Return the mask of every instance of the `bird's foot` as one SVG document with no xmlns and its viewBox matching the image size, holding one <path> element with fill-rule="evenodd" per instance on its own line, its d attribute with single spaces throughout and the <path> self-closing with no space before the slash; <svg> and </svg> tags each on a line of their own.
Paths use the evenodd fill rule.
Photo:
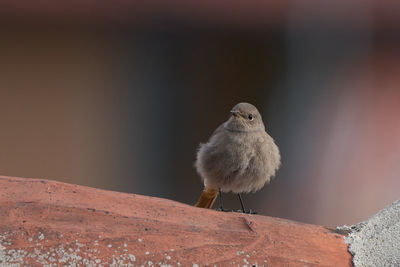
<svg viewBox="0 0 400 267">
<path fill-rule="evenodd" d="M 258 214 L 258 212 L 250 209 L 250 210 L 245 213 L 252 214 Z"/>
<path fill-rule="evenodd" d="M 250 209 L 251 210 L 245 211 L 244 211 L 240 209 L 240 210 L 235 211 L 235 212 L 247 214 L 258 214 L 258 212 Z"/>
<path fill-rule="evenodd" d="M 234 210 L 232 209 L 225 209 L 221 207 L 220 207 L 216 209 L 216 211 L 229 212 L 234 212 Z"/>
</svg>

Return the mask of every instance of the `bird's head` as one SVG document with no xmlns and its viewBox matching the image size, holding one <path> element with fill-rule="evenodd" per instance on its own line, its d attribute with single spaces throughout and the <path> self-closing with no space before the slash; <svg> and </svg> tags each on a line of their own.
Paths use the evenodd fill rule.
<svg viewBox="0 0 400 267">
<path fill-rule="evenodd" d="M 225 122 L 224 127 L 229 130 L 234 131 L 250 131 L 265 130 L 265 129 L 260 113 L 254 105 L 247 103 L 239 103 L 232 108 L 230 118 Z"/>
</svg>

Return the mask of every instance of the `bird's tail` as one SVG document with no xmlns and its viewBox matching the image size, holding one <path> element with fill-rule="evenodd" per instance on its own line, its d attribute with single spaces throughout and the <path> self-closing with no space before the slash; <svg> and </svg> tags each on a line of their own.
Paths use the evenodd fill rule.
<svg viewBox="0 0 400 267">
<path fill-rule="evenodd" d="M 219 192 L 217 189 L 209 188 L 205 187 L 198 201 L 195 206 L 197 207 L 206 208 L 212 208 L 213 205 L 217 197 Z"/>
</svg>

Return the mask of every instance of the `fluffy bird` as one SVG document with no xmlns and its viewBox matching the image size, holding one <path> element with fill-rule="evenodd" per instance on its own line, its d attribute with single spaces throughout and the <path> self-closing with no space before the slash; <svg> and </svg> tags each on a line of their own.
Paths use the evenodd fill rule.
<svg viewBox="0 0 400 267">
<path fill-rule="evenodd" d="M 259 112 L 254 105 L 247 103 L 239 103 L 232 108 L 231 115 L 228 120 L 219 126 L 214 132 L 207 143 L 200 144 L 195 165 L 197 171 L 204 182 L 204 189 L 199 200 L 195 206 L 205 208 L 212 208 L 212 207 L 219 193 L 220 197 L 220 210 L 224 210 L 222 204 L 222 192 L 232 192 L 238 194 L 242 209 L 242 212 L 246 212 L 240 193 L 244 193 L 255 192 L 260 189 L 274 177 L 281 164 L 280 159 L 280 152 L 272 137 L 265 131 L 265 127 Z"/>
</svg>

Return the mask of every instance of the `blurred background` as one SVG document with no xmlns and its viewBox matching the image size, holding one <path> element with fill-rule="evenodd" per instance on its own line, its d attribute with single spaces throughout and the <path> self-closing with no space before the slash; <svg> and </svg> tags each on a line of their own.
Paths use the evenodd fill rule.
<svg viewBox="0 0 400 267">
<path fill-rule="evenodd" d="M 244 196 L 246 205 L 262 214 L 329 226 L 355 223 L 368 218 L 400 197 L 400 2 L 371 0 L 335 1 L 300 0 L 268 1 L 162 1 L 158 0 L 144 1 L 9 1 L 0 2 L 0 175 L 45 178 L 94 187 L 172 199 L 192 205 L 197 201 L 203 186 L 193 166 L 199 142 L 206 142 L 215 128 L 228 118 L 231 107 L 242 101 L 253 103 L 262 113 L 267 130 L 281 149 L 282 167 L 274 181 L 255 194 Z M 226 206 L 239 209 L 240 205 L 235 194 L 225 194 Z"/>
</svg>

